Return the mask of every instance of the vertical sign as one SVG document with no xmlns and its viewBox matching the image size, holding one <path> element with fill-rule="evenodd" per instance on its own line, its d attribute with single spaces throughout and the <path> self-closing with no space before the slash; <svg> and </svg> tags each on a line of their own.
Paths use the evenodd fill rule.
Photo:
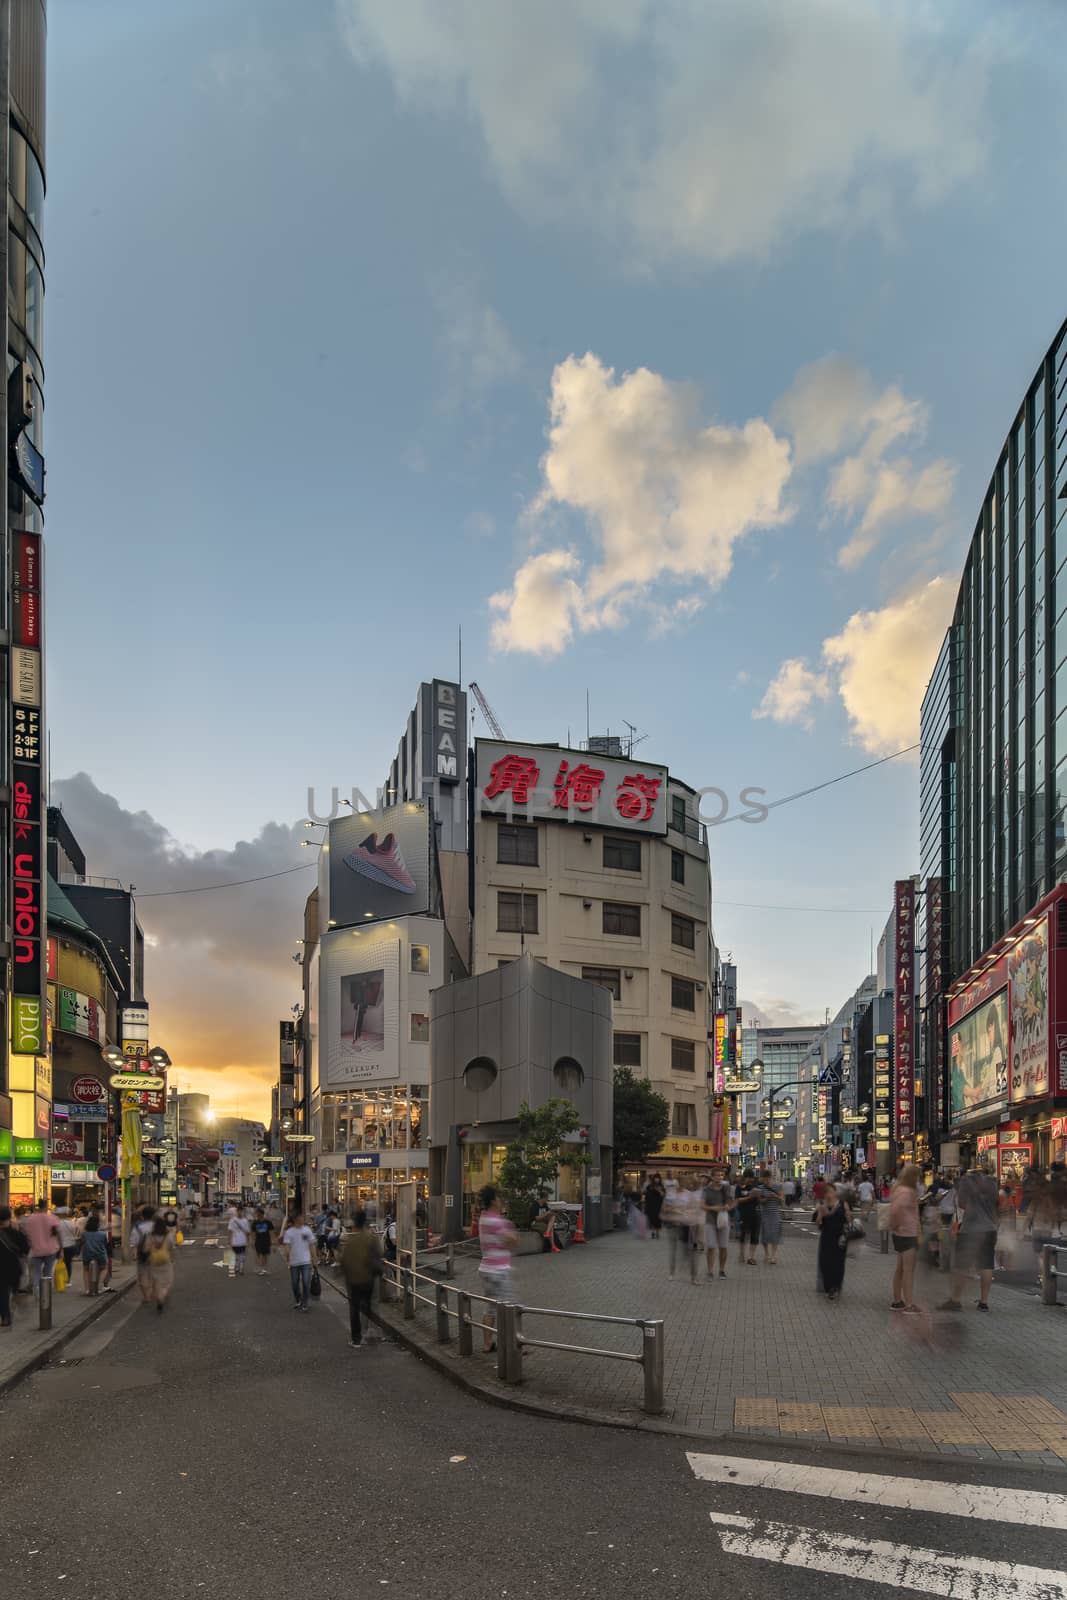
<svg viewBox="0 0 1067 1600">
<path fill-rule="evenodd" d="M 40 650 L 34 647 L 40 642 L 39 586 L 39 539 L 17 532 L 13 536 L 15 606 L 14 621 L 17 655 L 11 679 L 12 791 L 11 883 L 12 887 L 12 1025 L 21 1035 L 16 1047 L 27 1054 L 45 1051 L 43 996 L 44 983 L 45 917 L 43 902 L 44 830 L 42 823 L 42 728 Z M 38 1023 L 36 1040 L 31 1039 L 28 1024 L 32 1007 L 24 1004 L 35 1000 Z M 22 610 L 22 595 L 32 593 L 34 602 L 28 612 Z"/>
<path fill-rule="evenodd" d="M 895 887 L 895 1029 L 896 1137 L 898 1142 L 909 1140 L 914 1136 L 915 1072 L 914 1049 L 914 992 L 915 938 L 914 934 L 915 888 L 912 880 L 897 880 Z"/>
<path fill-rule="evenodd" d="M 890 1039 L 886 1033 L 875 1036 L 874 1085 L 874 1141 L 876 1150 L 887 1151 L 890 1146 L 892 1094 L 891 1082 Z"/>
<path fill-rule="evenodd" d="M 945 1069 L 942 1020 L 943 1014 L 942 996 L 944 981 L 944 911 L 942 878 L 929 878 L 926 884 L 926 944 L 925 973 L 926 1033 L 933 1103 L 929 1109 L 931 1129 L 944 1127 L 945 1097 Z"/>
<path fill-rule="evenodd" d="M 431 745 L 434 767 L 433 776 L 438 783 L 458 784 L 465 764 L 465 713 L 461 711 L 462 696 L 459 685 L 434 679 L 432 685 L 432 711 L 433 719 Z"/>
</svg>

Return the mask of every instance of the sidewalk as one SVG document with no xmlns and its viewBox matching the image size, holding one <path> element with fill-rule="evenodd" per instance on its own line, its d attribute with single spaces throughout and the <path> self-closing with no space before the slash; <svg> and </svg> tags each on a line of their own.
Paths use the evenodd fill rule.
<svg viewBox="0 0 1067 1600">
<path fill-rule="evenodd" d="M 740 1266 L 732 1243 L 726 1280 L 705 1281 L 702 1256 L 698 1283 L 668 1277 L 666 1239 L 644 1242 L 621 1232 L 552 1256 L 520 1256 L 515 1267 L 516 1298 L 524 1305 L 665 1320 L 666 1412 L 657 1423 L 641 1412 L 642 1372 L 635 1363 L 533 1349 L 524 1362 L 524 1383 L 516 1388 L 498 1383 L 492 1356 L 460 1360 L 455 1342 L 436 1344 L 432 1309 L 419 1304 L 415 1322 L 403 1322 L 399 1306 L 382 1306 L 382 1322 L 463 1381 L 496 1399 L 519 1401 L 561 1414 L 716 1438 L 734 1433 L 881 1449 L 1037 1464 L 1063 1471 L 1067 1458 L 1067 1308 L 1046 1307 L 1028 1296 L 994 1286 L 991 1313 L 979 1316 L 967 1291 L 961 1315 L 929 1313 L 946 1292 L 944 1277 L 934 1272 L 917 1277 L 916 1298 L 926 1313 L 917 1318 L 889 1312 L 892 1259 L 864 1246 L 850 1249 L 843 1298 L 833 1303 L 815 1292 L 816 1240 L 798 1227 L 786 1227 L 777 1268 Z M 640 1348 L 639 1330 L 544 1319 L 526 1311 L 522 1330 L 532 1336 L 633 1352 Z M 476 1259 L 457 1256 L 455 1285 L 478 1290 Z"/>
<path fill-rule="evenodd" d="M 14 1325 L 10 1331 L 0 1331 L 0 1395 L 47 1362 L 86 1327 L 120 1301 L 137 1280 L 134 1267 L 118 1265 L 113 1269 L 113 1292 L 86 1299 L 81 1292 L 81 1273 L 79 1268 L 66 1292 L 53 1294 L 53 1327 L 47 1332 L 38 1331 L 38 1305 L 35 1297 L 18 1295 L 15 1302 Z"/>
</svg>

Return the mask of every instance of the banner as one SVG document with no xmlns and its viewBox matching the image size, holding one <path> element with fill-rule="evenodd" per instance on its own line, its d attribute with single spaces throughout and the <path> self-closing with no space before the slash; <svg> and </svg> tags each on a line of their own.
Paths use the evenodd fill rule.
<svg viewBox="0 0 1067 1600">
<path fill-rule="evenodd" d="M 909 1140 L 914 1136 L 915 1069 L 914 1048 L 914 990 L 915 938 L 914 934 L 915 888 L 912 880 L 897 880 L 895 887 L 895 908 L 894 921 L 896 958 L 895 981 L 895 997 L 896 1137 L 898 1142 Z"/>
<path fill-rule="evenodd" d="M 1043 1096 L 1050 1091 L 1049 1015 L 1049 943 L 1048 914 L 1040 918 L 1008 952 L 1006 960 L 1011 1012 L 1011 1055 L 1010 1096 L 1012 1103 Z"/>
</svg>

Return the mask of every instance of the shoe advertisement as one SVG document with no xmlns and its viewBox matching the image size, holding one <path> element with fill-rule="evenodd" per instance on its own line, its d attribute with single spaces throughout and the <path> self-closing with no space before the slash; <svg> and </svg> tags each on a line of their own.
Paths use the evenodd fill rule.
<svg viewBox="0 0 1067 1600">
<path fill-rule="evenodd" d="M 329 923 L 341 928 L 425 912 L 430 908 L 429 809 L 420 804 L 403 804 L 372 812 L 343 816 L 330 823 Z"/>
<path fill-rule="evenodd" d="M 398 1080 L 400 1070 L 399 1027 L 400 988 L 399 939 L 386 933 L 333 930 L 322 940 L 320 1056 L 320 1078 L 324 1087 L 334 1088 Z"/>
</svg>

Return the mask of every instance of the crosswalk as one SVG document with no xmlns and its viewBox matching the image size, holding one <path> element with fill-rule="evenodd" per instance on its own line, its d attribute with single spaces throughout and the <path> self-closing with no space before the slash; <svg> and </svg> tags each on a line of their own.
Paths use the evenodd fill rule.
<svg viewBox="0 0 1067 1600">
<path fill-rule="evenodd" d="M 1005 1542 L 1024 1531 L 1067 1532 L 1067 1496 L 1039 1491 L 872 1473 L 841 1471 L 799 1463 L 691 1452 L 686 1457 L 695 1478 L 723 1490 L 708 1517 L 724 1554 L 825 1574 L 861 1584 L 968 1600 L 1067 1600 L 1066 1562 L 1047 1568 L 884 1539 L 855 1531 L 868 1508 L 944 1517 L 959 1541 L 960 1519 L 1005 1525 Z M 760 1515 L 759 1497 L 753 1490 L 835 1502 L 829 1525 L 818 1526 Z M 729 1499 L 745 1509 L 725 1508 Z"/>
</svg>

